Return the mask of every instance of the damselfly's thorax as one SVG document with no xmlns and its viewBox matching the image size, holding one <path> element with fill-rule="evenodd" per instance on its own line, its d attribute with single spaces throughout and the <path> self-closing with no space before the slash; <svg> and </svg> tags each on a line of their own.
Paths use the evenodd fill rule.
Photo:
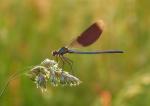
<svg viewBox="0 0 150 106">
<path fill-rule="evenodd" d="M 54 56 L 58 56 L 63 55 L 67 53 L 68 53 L 68 48 L 64 47 L 60 48 L 59 50 L 55 51 L 52 52 L 53 57 Z"/>
</svg>

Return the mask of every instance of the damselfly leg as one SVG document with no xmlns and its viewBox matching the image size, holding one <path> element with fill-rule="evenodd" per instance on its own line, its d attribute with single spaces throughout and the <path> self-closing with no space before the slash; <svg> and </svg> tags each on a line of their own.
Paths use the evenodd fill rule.
<svg viewBox="0 0 150 106">
<path fill-rule="evenodd" d="M 73 72 L 73 61 L 66 57 L 61 55 L 60 58 L 62 61 L 64 66 L 65 62 L 66 63 L 70 66 L 71 71 Z"/>
</svg>

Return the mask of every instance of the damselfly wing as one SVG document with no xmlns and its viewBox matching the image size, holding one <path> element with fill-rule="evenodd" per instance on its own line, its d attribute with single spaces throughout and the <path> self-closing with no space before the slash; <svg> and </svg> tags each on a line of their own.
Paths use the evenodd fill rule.
<svg viewBox="0 0 150 106">
<path fill-rule="evenodd" d="M 82 33 L 78 36 L 69 44 L 68 48 L 77 47 L 79 46 L 86 47 L 92 44 L 98 40 L 102 33 L 104 28 L 104 22 L 101 20 L 98 21 L 94 23 Z"/>
</svg>

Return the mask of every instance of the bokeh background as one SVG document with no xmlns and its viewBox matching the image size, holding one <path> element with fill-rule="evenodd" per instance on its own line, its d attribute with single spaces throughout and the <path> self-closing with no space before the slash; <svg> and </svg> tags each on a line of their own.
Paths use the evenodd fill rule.
<svg viewBox="0 0 150 106">
<path fill-rule="evenodd" d="M 28 72 L 28 67 L 39 64 L 42 61 L 47 58 L 54 59 L 51 55 L 51 50 L 56 50 L 62 46 L 68 45 L 70 41 L 78 35 L 90 25 L 97 20 L 100 19 L 104 20 L 105 24 L 105 29 L 100 39 L 93 45 L 87 48 L 77 48 L 80 50 L 92 50 L 117 49 L 124 50 L 125 54 L 119 54 L 87 55 L 72 55 L 74 54 L 66 55 L 74 61 L 74 74 L 84 82 L 77 87 L 61 87 L 63 86 L 54 87 L 49 84 L 47 92 L 42 93 L 29 78 L 25 76 L 21 76 L 11 81 L 3 95 L 0 98 L 0 106 L 150 106 L 150 16 L 149 12 L 150 8 L 150 0 L 0 0 L 0 88 L 3 88 L 9 76 L 16 71 L 22 72 L 25 68 Z M 65 66 L 66 71 L 70 71 L 69 67 Z"/>
</svg>

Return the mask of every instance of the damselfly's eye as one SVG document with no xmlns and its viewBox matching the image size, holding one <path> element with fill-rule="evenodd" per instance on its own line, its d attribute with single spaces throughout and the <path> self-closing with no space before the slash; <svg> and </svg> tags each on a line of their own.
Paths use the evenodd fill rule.
<svg viewBox="0 0 150 106">
<path fill-rule="evenodd" d="M 53 51 L 52 54 L 54 56 L 55 56 L 59 53 L 57 51 Z"/>
</svg>

